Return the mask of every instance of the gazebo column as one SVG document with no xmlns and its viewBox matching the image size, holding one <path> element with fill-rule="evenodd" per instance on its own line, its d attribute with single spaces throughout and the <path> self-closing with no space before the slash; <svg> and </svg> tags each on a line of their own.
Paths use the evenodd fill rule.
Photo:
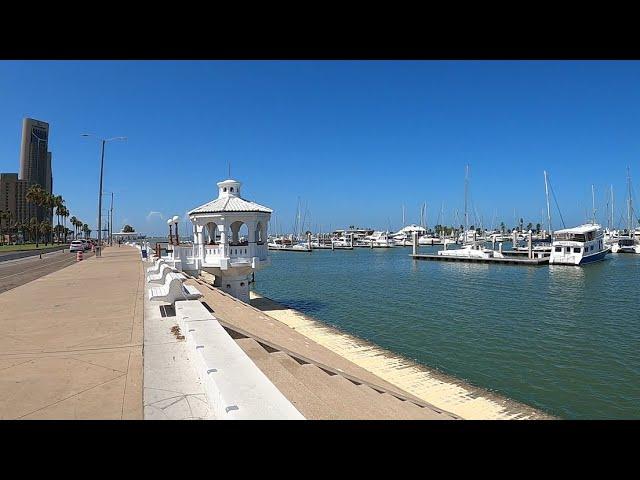
<svg viewBox="0 0 640 480">
<path fill-rule="evenodd" d="M 220 229 L 220 242 L 222 250 L 223 257 L 227 257 L 228 247 L 228 242 L 226 230 L 227 227 L 226 222 L 222 221 L 221 222 L 218 226 L 219 231 Z M 220 219 L 223 220 L 225 219 Z"/>
<path fill-rule="evenodd" d="M 256 229 L 257 223 L 254 219 L 246 222 L 248 229 L 248 235 L 249 253 L 250 257 L 256 256 Z"/>
</svg>

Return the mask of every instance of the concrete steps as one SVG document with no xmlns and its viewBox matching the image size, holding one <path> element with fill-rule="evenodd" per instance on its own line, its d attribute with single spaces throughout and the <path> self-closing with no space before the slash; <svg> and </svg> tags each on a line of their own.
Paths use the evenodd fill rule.
<svg viewBox="0 0 640 480">
<path fill-rule="evenodd" d="M 291 362 L 298 363 L 290 357 L 282 352 L 277 352 L 273 354 L 269 354 L 258 342 L 251 338 L 235 339 L 238 344 L 258 367 L 306 419 L 337 419 L 338 417 L 332 408 L 315 395 L 309 388 L 293 376 L 280 362 L 277 353 L 286 356 Z"/>
<path fill-rule="evenodd" d="M 393 419 L 403 420 L 416 419 L 414 420 L 427 419 L 441 419 L 440 415 L 434 412 L 429 409 L 423 408 L 409 401 L 403 401 L 388 393 L 380 393 L 364 384 L 359 386 L 363 395 L 369 398 L 378 405 L 386 409 L 386 413 Z"/>
<path fill-rule="evenodd" d="M 308 419 L 368 419 L 391 420 L 416 419 L 440 419 L 447 418 L 428 408 L 423 408 L 409 401 L 403 401 L 388 393 L 381 393 L 366 385 L 355 383 L 340 375 L 327 372 L 315 365 L 307 363 L 300 363 L 283 351 L 268 352 L 255 338 L 235 338 L 238 344 L 258 367 L 301 413 Z"/>
<path fill-rule="evenodd" d="M 312 364 L 301 364 L 283 352 L 274 352 L 269 355 L 276 357 L 284 367 L 311 390 L 326 404 L 334 408 L 339 419 L 389 419 L 396 418 L 379 405 L 366 397 L 356 384 L 339 375 L 332 375 Z"/>
</svg>

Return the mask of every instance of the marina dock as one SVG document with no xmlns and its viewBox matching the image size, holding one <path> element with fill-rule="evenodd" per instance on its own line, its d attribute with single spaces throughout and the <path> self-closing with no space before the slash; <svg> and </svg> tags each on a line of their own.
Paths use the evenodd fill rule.
<svg viewBox="0 0 640 480">
<path fill-rule="evenodd" d="M 530 258 L 517 258 L 521 255 L 514 255 L 503 258 L 473 258 L 465 257 L 445 256 L 434 254 L 411 254 L 411 257 L 415 260 L 421 260 L 444 261 L 457 262 L 480 263 L 506 264 L 515 265 L 537 266 L 548 265 L 549 261 L 549 257 L 528 259 Z"/>
</svg>

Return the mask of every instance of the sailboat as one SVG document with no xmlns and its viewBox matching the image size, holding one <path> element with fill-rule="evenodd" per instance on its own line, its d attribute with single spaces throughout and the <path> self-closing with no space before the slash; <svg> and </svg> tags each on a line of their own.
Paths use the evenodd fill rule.
<svg viewBox="0 0 640 480">
<path fill-rule="evenodd" d="M 627 181 L 628 185 L 627 212 L 627 233 L 628 234 L 611 238 L 609 242 L 610 244 L 612 253 L 640 253 L 640 239 L 637 234 L 637 231 L 633 229 L 633 218 L 635 217 L 632 203 L 631 186 L 631 181 L 628 167 Z"/>
<path fill-rule="evenodd" d="M 475 232 L 470 236 L 468 221 L 467 201 L 468 193 L 468 183 L 469 165 L 466 166 L 465 183 L 465 193 L 464 204 L 465 210 L 464 212 L 465 226 L 462 239 L 463 245 L 460 249 L 446 250 L 441 250 L 436 253 L 441 256 L 472 258 L 493 258 L 495 251 L 485 247 L 484 240 L 479 241 L 474 237 Z"/>
</svg>

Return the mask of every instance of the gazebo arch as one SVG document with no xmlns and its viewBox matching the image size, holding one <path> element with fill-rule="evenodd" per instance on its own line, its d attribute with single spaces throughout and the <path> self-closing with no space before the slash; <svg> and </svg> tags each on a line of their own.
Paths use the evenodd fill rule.
<svg viewBox="0 0 640 480">
<path fill-rule="evenodd" d="M 256 225 L 255 234 L 255 240 L 257 244 L 262 245 L 266 242 L 266 230 L 265 225 L 262 221 L 258 221 Z"/>
<path fill-rule="evenodd" d="M 218 244 L 220 239 L 220 232 L 216 223 L 212 221 L 205 224 L 205 233 L 206 237 L 205 240 L 206 244 Z"/>
<path fill-rule="evenodd" d="M 238 220 L 230 224 L 229 229 L 230 227 L 229 245 L 248 245 L 248 227 L 246 223 L 240 220 Z"/>
</svg>

